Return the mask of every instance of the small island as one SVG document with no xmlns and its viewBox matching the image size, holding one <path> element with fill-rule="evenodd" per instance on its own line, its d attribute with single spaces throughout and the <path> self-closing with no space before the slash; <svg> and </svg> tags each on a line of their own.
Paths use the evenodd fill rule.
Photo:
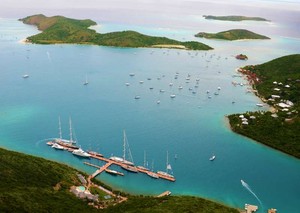
<svg viewBox="0 0 300 213">
<path fill-rule="evenodd" d="M 241 60 L 247 60 L 248 59 L 247 55 L 243 54 L 239 54 L 235 56 L 236 59 Z"/>
<path fill-rule="evenodd" d="M 244 29 L 231 29 L 233 30 L 224 31 L 217 33 L 211 33 L 199 32 L 199 33 L 194 36 L 203 38 L 212 39 L 231 40 L 230 41 L 236 40 L 251 39 L 270 39 L 270 38 Z"/>
<path fill-rule="evenodd" d="M 264 103 L 258 103 L 256 107 L 271 106 L 271 111 L 264 111 L 248 112 L 241 114 L 236 114 L 228 116 L 231 127 L 233 131 L 246 136 L 264 144 L 300 159 L 300 82 L 300 54 L 296 54 L 282 57 L 260 65 L 248 66 L 239 69 L 239 71 L 246 76 L 256 95 L 260 97 Z"/>
<path fill-rule="evenodd" d="M 128 31 L 116 32 L 101 34 L 96 32 L 96 31 L 88 28 L 91 26 L 96 25 L 96 22 L 88 19 L 84 20 L 80 20 L 72 19 L 60 16 L 47 17 L 41 14 L 27 17 L 19 20 L 26 24 L 35 25 L 43 32 L 36 35 L 31 36 L 27 38 L 28 42 L 39 44 L 60 44 L 64 43 L 75 44 L 86 44 L 106 46 L 125 47 L 138 48 L 136 47 L 159 48 L 169 48 L 193 50 L 208 50 L 212 49 L 211 47 L 202 43 L 193 41 L 182 42 L 164 37 L 159 37 L 144 35 L 134 31 Z"/>
<path fill-rule="evenodd" d="M 238 16 L 237 15 L 223 16 L 204 15 L 203 15 L 204 18 L 206 19 L 213 20 L 230 21 L 270 21 L 266 19 L 265 18 L 257 17 Z"/>
</svg>

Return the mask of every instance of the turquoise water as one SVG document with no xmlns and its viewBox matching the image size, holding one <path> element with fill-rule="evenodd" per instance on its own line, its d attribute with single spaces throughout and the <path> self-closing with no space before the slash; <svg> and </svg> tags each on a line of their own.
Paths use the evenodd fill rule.
<svg viewBox="0 0 300 213">
<path fill-rule="evenodd" d="M 70 153 L 54 150 L 45 145 L 46 138 L 58 137 L 58 115 L 61 119 L 64 138 L 68 137 L 68 118 L 72 117 L 74 131 L 79 144 L 85 149 L 91 149 L 100 152 L 106 156 L 122 155 L 122 132 L 125 128 L 135 164 L 142 164 L 145 150 L 150 165 L 154 160 L 154 170 L 165 170 L 167 150 L 176 180 L 174 183 L 162 180 L 154 180 L 145 175 L 126 173 L 124 177 L 111 176 L 104 173 L 97 178 L 120 190 L 138 194 L 158 194 L 169 189 L 174 194 L 184 194 L 200 196 L 219 201 L 235 207 L 243 208 L 245 203 L 258 204 L 261 210 L 274 207 L 280 212 L 297 212 L 300 186 L 300 162 L 296 159 L 264 146 L 230 131 L 225 114 L 250 111 L 262 109 L 254 106 L 261 101 L 252 94 L 246 93 L 247 86 L 233 86 L 232 81 L 246 84 L 245 79 L 232 77 L 237 67 L 249 64 L 261 63 L 280 56 L 299 52 L 300 40 L 296 38 L 288 38 L 275 35 L 270 41 L 244 41 L 232 42 L 200 40 L 216 48 L 211 51 L 185 51 L 158 49 L 130 48 L 116 48 L 80 45 L 27 45 L 19 43 L 19 40 L 37 32 L 35 28 L 10 19 L 0 19 L 0 92 L 0 143 L 2 147 L 62 162 L 92 174 L 94 169 L 83 164 L 83 160 L 75 157 Z M 147 33 L 189 39 L 194 31 L 185 30 L 176 35 L 174 29 L 147 28 Z M 233 56 L 242 52 L 249 56 L 249 61 L 238 61 Z M 121 29 L 118 25 L 103 24 L 103 28 L 108 30 Z M 262 204 L 241 183 L 241 179 L 248 184 Z M 208 160 L 213 152 L 216 156 L 216 160 L 212 162 Z M 89 85 L 82 86 L 87 74 Z M 91 159 L 91 163 L 102 165 L 101 162 Z M 21 77 L 25 74 L 31 75 L 27 80 Z M 214 95 L 218 87 L 222 87 L 218 95 Z M 207 89 L 211 91 L 211 100 L 206 93 Z M 171 99 L 169 94 L 176 94 L 176 98 Z M 128 75 L 132 72 L 136 73 L 133 78 Z M 190 83 L 185 82 L 190 73 Z M 133 99 L 137 95 L 141 96 L 140 100 Z M 135 26 L 135 28 L 143 31 L 143 27 Z M 198 88 L 194 87 L 199 77 Z M 178 71 L 178 79 L 173 78 Z M 120 170 L 117 166 L 111 169 Z M 182 91 L 177 88 L 183 86 Z M 162 88 L 165 92 L 159 93 Z M 131 86 L 126 86 L 127 81 Z M 171 81 L 173 86 L 168 86 Z"/>
</svg>

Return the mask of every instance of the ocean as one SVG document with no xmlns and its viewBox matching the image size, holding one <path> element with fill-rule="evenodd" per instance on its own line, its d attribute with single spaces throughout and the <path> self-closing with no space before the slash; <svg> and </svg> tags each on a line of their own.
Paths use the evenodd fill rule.
<svg viewBox="0 0 300 213">
<path fill-rule="evenodd" d="M 100 32 L 110 32 L 120 30 L 135 30 L 150 35 L 165 36 L 180 40 L 197 40 L 215 48 L 210 51 L 194 51 L 163 49 L 105 47 L 85 45 L 46 45 L 24 44 L 18 41 L 38 32 L 35 27 L 22 24 L 16 18 L 0 18 L 0 129 L 0 146 L 9 149 L 64 163 L 91 174 L 95 169 L 82 164 L 85 160 L 75 157 L 70 153 L 51 149 L 44 143 L 50 138 L 58 137 L 58 117 L 61 117 L 64 139 L 69 137 L 69 118 L 72 117 L 73 133 L 82 149 L 98 151 L 108 157 L 112 155 L 122 156 L 123 137 L 122 133 L 125 128 L 134 161 L 137 165 L 142 165 L 146 151 L 149 168 L 153 164 L 154 170 L 165 170 L 167 153 L 177 182 L 169 182 L 161 179 L 155 180 L 143 174 L 133 174 L 125 172 L 125 177 L 115 177 L 104 173 L 96 177 L 116 189 L 135 194 L 156 195 L 168 190 L 177 195 L 191 195 L 205 197 L 234 207 L 243 208 L 245 203 L 258 205 L 261 213 L 272 207 L 281 212 L 297 212 L 298 208 L 300 182 L 300 164 L 299 160 L 236 134 L 231 131 L 226 118 L 226 114 L 263 110 L 255 105 L 261 102 L 253 93 L 247 93 L 247 83 L 244 78 L 233 77 L 238 67 L 246 65 L 263 63 L 281 56 L 299 53 L 300 42 L 299 29 L 290 29 L 295 23 L 285 24 L 279 21 L 258 23 L 249 21 L 238 23 L 210 21 L 203 19 L 201 14 L 189 16 L 182 20 L 171 18 L 175 25 L 170 25 L 165 21 L 160 22 L 146 19 L 151 16 L 147 13 L 139 20 L 130 24 L 130 17 L 119 22 L 110 17 L 104 22 L 94 17 L 99 25 L 92 27 Z M 246 28 L 271 37 L 271 40 L 248 41 L 221 41 L 196 38 L 193 35 L 200 31 L 216 31 L 239 27 Z M 234 56 L 241 53 L 248 55 L 249 61 L 237 61 Z M 99 165 L 104 164 L 92 158 L 89 162 Z M 212 154 L 216 155 L 215 161 L 208 161 Z M 89 82 L 88 86 L 83 85 L 86 75 Z M 233 81 L 245 85 L 234 87 Z M 29 74 L 29 79 L 22 78 L 23 74 Z M 176 98 L 170 98 L 170 94 L 175 94 Z M 147 24 L 141 24 L 143 17 Z M 117 166 L 112 168 L 121 171 Z M 136 73 L 133 77 L 129 73 Z M 138 94 L 141 98 L 135 99 Z"/>
</svg>

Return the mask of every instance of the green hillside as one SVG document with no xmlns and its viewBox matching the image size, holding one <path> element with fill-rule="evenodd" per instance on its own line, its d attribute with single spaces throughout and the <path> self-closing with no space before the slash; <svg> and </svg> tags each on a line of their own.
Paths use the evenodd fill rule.
<svg viewBox="0 0 300 213">
<path fill-rule="evenodd" d="M 205 19 L 217 20 L 226 21 L 268 21 L 267 19 L 259 17 L 255 17 L 239 16 L 234 16 L 236 15 L 228 16 L 218 16 L 208 15 L 204 15 Z"/>
<path fill-rule="evenodd" d="M 235 209 L 207 200 L 200 198 L 185 196 L 172 196 L 159 198 L 136 196 L 129 196 L 127 201 L 120 204 L 111 204 L 108 208 L 103 210 L 94 208 L 88 205 L 87 201 L 79 199 L 69 192 L 71 186 L 80 184 L 77 175 L 78 171 L 65 165 L 40 158 L 10 151 L 0 148 L 0 212 L 77 212 L 112 212 L 116 213 L 133 212 L 194 212 L 213 213 L 238 213 L 239 211 Z"/>
<path fill-rule="evenodd" d="M 234 29 L 230 30 L 217 33 L 210 33 L 200 32 L 194 36 L 199 37 L 201 37 L 209 39 L 216 39 L 229 40 L 233 40 L 252 39 L 271 39 L 267 37 L 262 35 L 260 35 L 255 33 L 244 29 Z"/>
<path fill-rule="evenodd" d="M 248 112 L 243 114 L 248 120 L 248 125 L 241 124 L 240 114 L 230 115 L 229 117 L 231 128 L 236 132 L 242 134 L 269 146 L 294 156 L 300 159 L 300 118 L 299 114 L 300 108 L 300 54 L 296 54 L 282 57 L 260 65 L 251 66 L 247 66 L 241 69 L 241 72 L 245 74 L 253 85 L 253 88 L 257 90 L 257 95 L 261 97 L 268 104 L 274 108 L 272 112 Z M 282 108 L 282 104 L 287 104 L 288 106 Z M 250 116 L 255 116 L 255 119 L 251 119 Z"/>
<path fill-rule="evenodd" d="M 33 15 L 19 20 L 26 24 L 36 25 L 42 32 L 36 35 L 28 37 L 27 40 L 33 43 L 42 44 L 72 43 L 83 44 L 91 44 L 105 46 L 128 47 L 155 47 L 155 45 L 161 45 L 159 47 L 176 48 L 194 50 L 209 50 L 213 48 L 199 42 L 182 42 L 164 37 L 149 36 L 133 31 L 129 31 L 115 32 L 103 34 L 98 33 L 94 30 L 87 28 L 97 24 L 93 21 L 89 20 L 80 20 L 72 19 L 60 16 L 47 17 L 43 15 Z"/>
</svg>

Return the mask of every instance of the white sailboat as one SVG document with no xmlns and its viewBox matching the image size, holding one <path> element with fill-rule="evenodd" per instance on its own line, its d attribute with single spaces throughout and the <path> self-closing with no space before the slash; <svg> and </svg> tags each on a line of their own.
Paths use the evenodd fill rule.
<svg viewBox="0 0 300 213">
<path fill-rule="evenodd" d="M 154 165 L 154 161 L 152 161 L 152 166 L 151 171 L 149 171 L 148 170 L 147 175 L 155 179 L 158 179 L 159 178 L 158 174 L 153 172 L 154 168 L 153 170 Z"/>
<path fill-rule="evenodd" d="M 133 172 L 138 172 L 137 168 L 134 165 L 133 160 L 129 146 L 128 141 L 127 139 L 125 130 L 123 130 L 123 158 L 114 156 L 110 157 L 110 160 L 116 161 L 122 163 L 121 168 L 122 168 L 128 171 Z M 126 152 L 128 149 L 128 156 L 129 160 L 126 160 Z"/>
<path fill-rule="evenodd" d="M 149 171 L 149 168 L 147 168 L 148 166 L 147 167 L 146 155 L 146 151 L 144 151 L 144 161 L 143 166 L 137 166 L 138 168 L 144 170 Z"/>
<path fill-rule="evenodd" d="M 167 156 L 166 167 L 166 172 L 162 171 L 157 171 L 158 174 L 169 177 L 174 178 L 174 176 L 168 173 L 172 173 L 171 163 L 170 165 L 169 163 L 168 154 L 168 150 L 167 152 Z"/>
</svg>

